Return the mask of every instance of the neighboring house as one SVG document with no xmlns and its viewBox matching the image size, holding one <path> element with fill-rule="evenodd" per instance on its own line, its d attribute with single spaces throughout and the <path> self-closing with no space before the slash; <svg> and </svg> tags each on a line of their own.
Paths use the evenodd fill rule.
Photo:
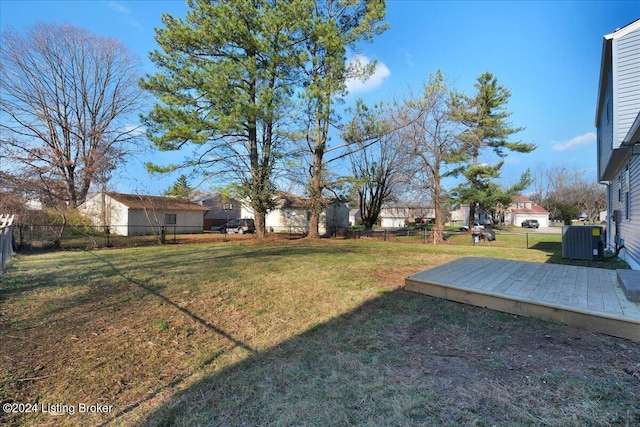
<svg viewBox="0 0 640 427">
<path fill-rule="evenodd" d="M 606 245 L 608 249 L 615 250 L 624 244 L 624 248 L 619 256 L 629 263 L 633 269 L 640 269 L 640 20 L 637 20 L 603 37 L 603 43 L 595 122 L 597 130 L 598 158 L 598 177 L 600 182 L 606 185 L 607 193 L 607 223 L 608 229 Z"/>
<path fill-rule="evenodd" d="M 522 222 L 529 219 L 536 219 L 541 227 L 549 227 L 549 212 L 541 206 L 534 203 L 528 197 L 520 195 L 516 197 L 509 207 L 506 210 L 504 216 L 504 222 L 506 225 L 521 226 Z"/>
<path fill-rule="evenodd" d="M 469 219 L 470 209 L 468 204 L 464 204 L 455 209 L 451 210 L 449 213 L 449 221 L 454 224 L 467 225 L 469 224 Z M 492 224 L 492 217 L 490 212 L 486 212 L 483 208 L 477 208 L 475 222 L 482 224 Z"/>
<path fill-rule="evenodd" d="M 349 211 L 349 224 L 350 226 L 354 226 L 362 224 L 362 220 L 359 208 L 351 208 Z"/>
<path fill-rule="evenodd" d="M 241 204 L 238 200 L 228 197 L 223 197 L 218 194 L 213 195 L 206 195 L 196 198 L 194 201 L 208 209 L 204 216 L 203 229 L 206 231 L 210 231 L 213 227 L 226 224 L 229 220 L 240 218 L 241 208 Z"/>
<path fill-rule="evenodd" d="M 422 206 L 412 206 L 392 204 L 384 204 L 379 214 L 380 226 L 383 228 L 395 228 L 404 227 L 409 223 L 416 222 L 416 219 L 431 219 L 435 218 L 435 211 L 432 207 Z"/>
<path fill-rule="evenodd" d="M 606 209 L 605 211 L 601 211 L 599 214 L 599 221 L 602 223 L 606 223 L 608 215 Z"/>
<path fill-rule="evenodd" d="M 304 233 L 308 232 L 311 214 L 307 206 L 307 200 L 299 196 L 284 192 L 277 192 L 275 199 L 275 208 L 266 215 L 265 224 L 267 232 Z M 344 229 L 349 227 L 349 206 L 341 202 L 334 202 L 325 209 L 320 216 L 319 231 L 320 235 L 329 235 L 340 229 Z M 255 218 L 254 212 L 247 203 L 243 203 L 241 209 L 241 218 Z"/>
<path fill-rule="evenodd" d="M 164 225 L 166 232 L 191 233 L 203 233 L 203 216 L 208 209 L 198 204 L 184 199 L 143 195 L 134 195 L 109 192 L 110 193 L 99 193 L 87 198 L 85 202 L 78 207 L 80 213 L 91 220 L 94 225 L 104 227 L 109 227 L 110 233 L 127 236 L 157 234 Z"/>
</svg>

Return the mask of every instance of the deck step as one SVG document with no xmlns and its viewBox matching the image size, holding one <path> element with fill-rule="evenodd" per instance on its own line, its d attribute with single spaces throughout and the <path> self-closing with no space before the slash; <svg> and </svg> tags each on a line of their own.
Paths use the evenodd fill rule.
<svg viewBox="0 0 640 427">
<path fill-rule="evenodd" d="M 616 270 L 617 274 L 617 279 L 623 290 L 625 295 L 630 302 L 640 302 L 640 271 L 632 270 L 620 270 Z"/>
</svg>

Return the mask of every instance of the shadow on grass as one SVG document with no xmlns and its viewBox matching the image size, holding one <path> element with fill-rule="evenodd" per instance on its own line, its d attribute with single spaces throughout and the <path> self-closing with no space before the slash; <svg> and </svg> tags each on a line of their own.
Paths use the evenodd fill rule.
<svg viewBox="0 0 640 427">
<path fill-rule="evenodd" d="M 185 390 L 177 392 L 163 405 L 138 424 L 148 426 L 191 425 L 221 426 L 252 425 L 298 425 L 321 426 L 364 425 L 448 425 L 541 424 L 541 420 L 554 420 L 555 425 L 585 425 L 640 421 L 640 392 L 632 378 L 616 378 L 616 387 L 606 386 L 609 379 L 600 367 L 616 370 L 633 361 L 640 350 L 640 345 L 630 344 L 626 352 L 615 346 L 618 339 L 590 334 L 557 324 L 495 312 L 437 299 L 396 289 L 370 301 L 351 312 L 333 319 L 264 352 L 251 355 L 242 362 L 223 368 Z M 594 385 L 607 388 L 606 395 L 593 391 Z M 119 424 L 120 413 L 106 423 Z M 548 396 L 563 396 L 554 400 Z"/>
<path fill-rule="evenodd" d="M 606 256 L 602 259 L 586 260 L 582 260 L 563 258 L 562 251 L 562 242 L 538 242 L 529 248 L 547 253 L 547 258 L 546 263 L 580 266 L 596 268 L 615 269 L 630 269 L 629 265 L 615 256 Z"/>
</svg>

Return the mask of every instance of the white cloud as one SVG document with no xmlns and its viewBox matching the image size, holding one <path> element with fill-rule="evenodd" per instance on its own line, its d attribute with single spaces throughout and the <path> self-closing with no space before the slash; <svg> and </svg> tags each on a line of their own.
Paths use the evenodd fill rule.
<svg viewBox="0 0 640 427">
<path fill-rule="evenodd" d="M 364 81 L 358 77 L 349 78 L 346 83 L 346 89 L 349 94 L 362 93 L 368 92 L 381 86 L 391 73 L 387 66 L 381 62 L 377 62 L 373 73 Z M 359 56 L 354 57 L 349 63 L 348 66 L 355 70 L 362 70 L 372 62 L 365 56 Z"/>
<path fill-rule="evenodd" d="M 134 18 L 132 13 L 130 9 L 124 5 L 114 1 L 109 3 L 108 7 L 112 10 L 122 15 L 130 25 L 138 29 L 142 29 L 142 24 Z"/>
<path fill-rule="evenodd" d="M 582 135 L 573 138 L 567 141 L 563 142 L 559 142 L 553 143 L 551 148 L 555 151 L 564 151 L 573 149 L 582 146 L 594 143 L 596 142 L 597 138 L 596 134 L 593 132 L 589 132 Z"/>
</svg>

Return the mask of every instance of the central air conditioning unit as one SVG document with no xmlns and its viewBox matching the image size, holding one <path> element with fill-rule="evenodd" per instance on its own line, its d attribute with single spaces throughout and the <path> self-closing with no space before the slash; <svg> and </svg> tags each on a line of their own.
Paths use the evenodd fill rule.
<svg viewBox="0 0 640 427">
<path fill-rule="evenodd" d="M 577 260 L 596 260 L 603 258 L 603 231 L 601 226 L 563 226 L 562 233 L 562 257 Z"/>
</svg>

